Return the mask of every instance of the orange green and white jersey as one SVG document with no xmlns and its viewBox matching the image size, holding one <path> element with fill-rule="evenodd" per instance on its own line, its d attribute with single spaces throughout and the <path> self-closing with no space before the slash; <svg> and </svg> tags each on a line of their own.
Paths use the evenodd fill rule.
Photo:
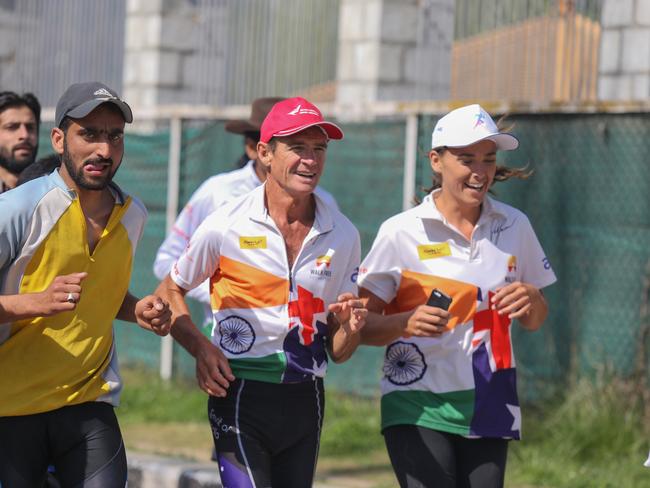
<svg viewBox="0 0 650 488">
<path fill-rule="evenodd" d="M 209 278 L 213 317 L 212 342 L 224 352 L 236 377 L 274 383 L 303 381 L 325 375 L 327 364 L 325 344 L 327 337 L 326 319 L 328 307 L 342 292 L 356 293 L 356 279 L 360 256 L 360 238 L 357 230 L 345 216 L 327 204 L 315 193 L 316 208 L 315 219 L 291 268 L 289 266 L 284 239 L 267 210 L 264 196 L 265 184 L 222 207 L 207 217 L 192 236 L 186 249 L 172 269 L 170 276 L 183 289 L 190 290 Z"/>
<path fill-rule="evenodd" d="M 146 210 L 139 201 L 126 195 L 114 184 L 110 187 L 115 199 L 115 204 L 105 229 L 93 252 L 89 252 L 85 218 L 77 194 L 68 187 L 55 170 L 51 175 L 38 178 L 0 195 L 0 285 L 3 296 L 44 291 L 57 276 L 80 272 L 89 273 L 82 283 L 82 292 L 75 310 L 56 314 L 49 317 L 39 317 L 0 324 L 0 416 L 16 416 L 50 411 L 64 406 L 91 401 L 103 401 L 117 406 L 122 384 L 118 368 L 113 333 L 113 322 L 127 293 L 136 245 L 141 236 L 146 218 Z"/>
<path fill-rule="evenodd" d="M 386 314 L 411 311 L 426 302 L 433 288 L 438 288 L 451 297 L 449 331 L 438 338 L 403 337 L 388 345 L 385 353 L 382 384 L 382 427 L 409 424 L 472 437 L 520 438 L 521 419 L 516 386 L 515 360 L 512 347 L 510 320 L 489 308 L 489 299 L 496 290 L 514 281 L 522 281 L 541 289 L 555 282 L 556 278 L 527 217 L 520 211 L 488 197 L 484 201 L 481 215 L 469 241 L 438 212 L 431 193 L 420 205 L 395 216 L 383 223 L 368 255 L 361 264 L 358 284 L 388 303 Z"/>
<path fill-rule="evenodd" d="M 162 279 L 169 274 L 174 264 L 185 249 L 192 235 L 205 218 L 220 207 L 253 190 L 263 183 L 259 178 L 255 170 L 254 161 L 250 159 L 245 166 L 236 170 L 212 176 L 202 183 L 179 214 L 171 230 L 159 248 L 154 261 L 153 270 L 157 278 Z M 188 292 L 187 296 L 197 300 L 203 305 L 207 324 L 211 323 L 212 319 L 210 300 L 209 281 Z M 320 187 L 316 187 L 314 193 L 320 197 L 326 204 L 338 210 L 337 204 L 333 196 Z"/>
</svg>

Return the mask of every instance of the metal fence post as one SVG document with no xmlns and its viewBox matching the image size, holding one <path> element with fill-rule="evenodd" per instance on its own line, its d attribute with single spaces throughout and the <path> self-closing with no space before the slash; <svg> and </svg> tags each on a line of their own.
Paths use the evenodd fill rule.
<svg viewBox="0 0 650 488">
<path fill-rule="evenodd" d="M 182 127 L 182 118 L 173 116 L 170 120 L 170 135 L 167 188 L 166 219 L 166 236 L 170 233 L 175 221 L 177 213 L 179 198 L 179 188 L 181 153 Z M 173 337 L 169 335 L 161 338 L 160 363 L 160 375 L 162 379 L 168 380 L 172 377 L 173 363 Z"/>
<path fill-rule="evenodd" d="M 403 195 L 402 210 L 407 210 L 413 206 L 415 196 L 417 153 L 418 131 L 418 114 L 408 114 L 406 120 L 406 124 L 404 164 Z"/>
</svg>

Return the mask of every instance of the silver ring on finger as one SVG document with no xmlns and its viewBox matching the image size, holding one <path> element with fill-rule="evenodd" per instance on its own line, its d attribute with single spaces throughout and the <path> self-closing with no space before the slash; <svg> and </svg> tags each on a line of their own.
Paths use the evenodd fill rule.
<svg viewBox="0 0 650 488">
<path fill-rule="evenodd" d="M 69 303 L 76 303 L 76 300 L 74 296 L 70 291 L 67 295 L 66 300 Z"/>
</svg>

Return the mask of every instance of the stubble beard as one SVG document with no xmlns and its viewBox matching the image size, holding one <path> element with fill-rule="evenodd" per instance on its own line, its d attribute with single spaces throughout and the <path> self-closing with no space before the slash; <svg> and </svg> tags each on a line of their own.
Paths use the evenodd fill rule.
<svg viewBox="0 0 650 488">
<path fill-rule="evenodd" d="M 77 169 L 68 150 L 67 144 L 64 138 L 64 151 L 62 155 L 62 162 L 65 166 L 67 171 L 71 178 L 78 187 L 85 190 L 100 191 L 106 188 L 112 180 L 117 168 L 113 169 L 112 168 L 113 161 L 111 159 L 105 160 L 91 159 L 84 161 L 82 165 Z M 90 180 L 85 177 L 83 168 L 88 163 L 94 163 L 92 162 L 105 163 L 110 162 L 111 166 L 111 169 L 106 176 L 99 179 Z"/>
</svg>

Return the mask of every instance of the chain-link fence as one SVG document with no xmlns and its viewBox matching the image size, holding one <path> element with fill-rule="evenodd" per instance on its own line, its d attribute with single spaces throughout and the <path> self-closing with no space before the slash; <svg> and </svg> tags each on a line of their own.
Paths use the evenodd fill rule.
<svg viewBox="0 0 650 488">
<path fill-rule="evenodd" d="M 501 154 L 506 165 L 527 166 L 535 172 L 530 179 L 498 183 L 494 188 L 495 196 L 527 213 L 559 279 L 545 293 L 550 304 L 550 317 L 538 333 L 526 333 L 515 326 L 514 339 L 522 398 L 532 400 L 550 395 L 577 375 L 591 375 L 604 369 L 625 375 L 648 368 L 647 317 L 650 275 L 650 174 L 647 168 L 647 156 L 650 152 L 650 115 L 646 113 L 596 114 L 515 114 L 508 118 L 521 142 L 520 150 Z M 381 222 L 402 209 L 406 133 L 404 120 L 343 124 L 346 139 L 331 144 L 322 185 L 335 196 L 342 210 L 361 231 L 363 253 L 367 252 Z M 151 271 L 155 253 L 164 238 L 169 132 L 162 130 L 150 135 L 127 134 L 125 158 L 116 181 L 145 202 L 150 216 L 137 253 L 131 288 L 137 294 L 150 293 L 158 284 Z M 234 169 L 242 150 L 242 138 L 225 132 L 222 121 L 184 122 L 179 200 L 182 205 L 203 180 L 213 174 Z M 347 364 L 330 366 L 329 385 L 367 395 L 377 392 L 383 350 L 363 346 Z M 159 366 L 160 340 L 129 323 L 115 326 L 121 362 L 139 363 L 156 370 Z M 437 116 L 421 114 L 418 118 L 416 187 L 419 191 L 430 184 L 431 172 L 427 158 L 431 131 Z M 193 377 L 195 363 L 177 344 L 174 348 L 174 373 Z M 46 153 L 50 142 L 42 141 L 41 154 Z"/>
</svg>

